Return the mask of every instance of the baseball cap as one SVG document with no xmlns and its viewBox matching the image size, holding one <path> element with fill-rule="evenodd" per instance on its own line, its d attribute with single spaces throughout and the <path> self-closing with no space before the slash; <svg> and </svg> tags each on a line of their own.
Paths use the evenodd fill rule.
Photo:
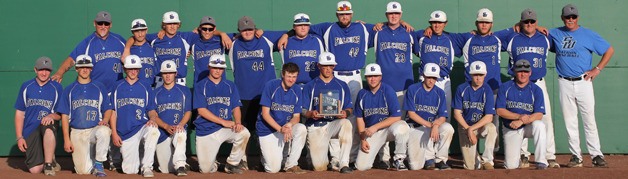
<svg viewBox="0 0 628 179">
<path fill-rule="evenodd" d="M 481 22 L 493 22 L 493 15 L 492 11 L 486 8 L 483 8 L 478 11 L 478 12 L 476 21 Z"/>
<path fill-rule="evenodd" d="M 40 57 L 36 60 L 35 69 L 38 70 L 46 69 L 52 71 L 52 62 L 50 58 L 46 56 L 41 56 L 43 57 Z"/>
<path fill-rule="evenodd" d="M 201 20 L 199 26 L 202 25 L 208 24 L 214 26 L 215 28 L 215 21 L 213 17 L 209 16 L 203 16 Z"/>
<path fill-rule="evenodd" d="M 368 64 L 365 69 L 366 70 L 365 75 L 366 76 L 371 76 L 382 75 L 381 68 L 378 64 L 372 63 L 370 64 Z"/>
<path fill-rule="evenodd" d="M 76 59 L 75 68 L 86 67 L 93 67 L 92 58 L 90 56 L 86 55 L 78 55 Z"/>
<path fill-rule="evenodd" d="M 178 13 L 173 11 L 169 11 L 169 12 L 164 13 L 162 21 L 164 23 L 180 23 L 179 17 Z"/>
<path fill-rule="evenodd" d="M 226 60 L 224 55 L 220 55 L 216 54 L 211 56 L 210 57 L 208 65 L 209 67 L 222 68 L 227 68 L 226 64 Z"/>
<path fill-rule="evenodd" d="M 256 27 L 254 22 L 252 18 L 248 16 L 244 16 L 238 20 L 238 30 L 241 31 L 249 29 L 255 29 Z"/>
<path fill-rule="evenodd" d="M 299 13 L 294 16 L 294 20 L 293 24 L 296 25 L 300 25 L 305 24 L 309 25 L 311 24 L 309 15 L 308 15 L 304 13 Z"/>
<path fill-rule="evenodd" d="M 337 3 L 337 9 L 336 13 L 339 14 L 351 14 L 353 13 L 352 8 L 352 6 L 350 2 L 346 1 L 341 1 Z"/>
<path fill-rule="evenodd" d="M 446 13 L 440 10 L 436 10 L 438 11 L 433 11 L 430 15 L 430 17 L 429 22 L 447 22 L 447 17 Z"/>
<path fill-rule="evenodd" d="M 335 55 L 329 52 L 322 52 L 319 56 L 318 64 L 319 63 L 321 65 L 337 65 L 336 61 L 335 60 Z"/>
<path fill-rule="evenodd" d="M 481 61 L 475 61 L 474 63 L 473 61 L 469 67 L 469 74 L 473 75 L 476 74 L 486 74 L 487 72 L 485 63 Z"/>
<path fill-rule="evenodd" d="M 423 75 L 427 77 L 432 77 L 439 78 L 440 76 L 440 68 L 437 64 L 433 63 L 428 63 L 424 66 L 423 71 Z"/>
<path fill-rule="evenodd" d="M 387 4 L 387 8 L 386 13 L 402 13 L 402 9 L 400 3 L 393 1 L 394 2 L 390 2 Z"/>
<path fill-rule="evenodd" d="M 535 11 L 531 9 L 528 8 L 523 11 L 522 10 L 521 16 L 521 20 L 519 21 L 532 20 L 537 20 L 537 15 Z"/>
<path fill-rule="evenodd" d="M 102 11 L 98 12 L 94 20 L 96 22 L 106 22 L 111 23 L 111 17 L 109 13 L 110 12 L 105 11 Z"/>
<path fill-rule="evenodd" d="M 124 68 L 129 69 L 133 69 L 142 68 L 142 66 L 140 58 L 136 55 L 130 55 L 125 58 Z"/>
<path fill-rule="evenodd" d="M 147 25 L 144 19 L 136 19 L 132 21 L 131 27 L 131 31 L 140 30 L 142 30 L 147 29 Z"/>
<path fill-rule="evenodd" d="M 562 10 L 562 14 L 563 18 L 565 16 L 574 15 L 578 16 L 579 15 L 578 10 L 576 6 L 572 4 L 568 4 L 564 6 Z"/>
<path fill-rule="evenodd" d="M 529 61 L 524 59 L 521 59 L 516 61 L 515 66 L 514 72 L 526 71 L 529 72 L 531 71 L 531 66 Z"/>
<path fill-rule="evenodd" d="M 177 72 L 177 67 L 174 61 L 170 60 L 165 60 L 161 65 L 160 73 L 168 73 Z"/>
</svg>

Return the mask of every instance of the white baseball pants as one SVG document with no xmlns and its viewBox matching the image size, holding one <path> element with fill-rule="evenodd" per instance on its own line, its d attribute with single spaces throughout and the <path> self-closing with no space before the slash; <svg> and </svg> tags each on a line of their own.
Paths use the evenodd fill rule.
<svg viewBox="0 0 628 179">
<path fill-rule="evenodd" d="M 159 164 L 159 170 L 163 173 L 168 173 L 175 172 L 177 168 L 181 167 L 185 167 L 186 163 L 186 146 L 187 134 L 186 130 L 181 132 L 178 132 L 171 135 L 162 142 L 157 144 L 156 149 L 156 157 Z"/>
<path fill-rule="evenodd" d="M 505 127 L 502 127 L 505 149 L 505 161 L 504 161 L 506 169 L 515 169 L 519 167 L 520 159 L 521 152 L 520 151 L 523 138 L 534 138 L 535 148 L 535 162 L 539 163 L 548 164 L 545 154 L 546 154 L 546 133 L 545 124 L 541 121 L 538 120 L 526 125 L 522 128 L 515 130 L 510 129 Z"/>
<path fill-rule="evenodd" d="M 271 173 L 276 173 L 280 171 L 282 163 L 285 161 L 285 165 L 284 170 L 298 165 L 298 160 L 300 157 L 306 140 L 307 132 L 305 125 L 299 123 L 292 126 L 292 140 L 287 144 L 283 141 L 284 135 L 279 131 L 273 133 L 268 135 L 259 137 L 260 145 L 262 156 L 262 162 L 264 166 L 266 172 Z"/>
<path fill-rule="evenodd" d="M 245 155 L 246 147 L 248 143 L 250 136 L 250 132 L 245 128 L 241 131 L 237 133 L 229 128 L 221 128 L 221 129 L 209 135 L 198 137 L 200 136 L 196 136 L 196 148 L 199 165 L 200 173 L 212 173 L 217 171 L 217 166 L 214 164 L 216 160 L 216 156 L 219 151 L 220 145 L 225 142 L 232 143 L 233 145 L 231 152 L 229 156 L 226 161 L 228 164 L 236 166 L 238 165 Z"/>
<path fill-rule="evenodd" d="M 396 146 L 394 151 L 395 155 L 393 158 L 394 160 L 406 158 L 407 145 L 409 136 L 409 129 L 408 125 L 405 121 L 401 120 L 394 123 L 387 128 L 381 129 L 379 130 L 370 137 L 366 138 L 366 141 L 369 143 L 370 147 L 369 153 L 365 153 L 364 151 L 360 150 L 356 162 L 356 168 L 361 171 L 367 170 L 371 168 L 377 154 L 381 147 L 389 141 L 394 141 Z"/>
<path fill-rule="evenodd" d="M 72 144 L 74 149 L 72 153 L 72 157 L 74 165 L 74 168 L 77 174 L 91 174 L 94 163 L 94 160 L 103 162 L 107 160 L 107 154 L 111 137 L 111 129 L 106 126 L 99 126 L 87 129 L 76 129 L 72 128 L 70 132 L 70 136 Z"/>
<path fill-rule="evenodd" d="M 120 151 L 122 155 L 122 169 L 124 173 L 129 174 L 137 174 L 140 170 L 140 163 L 139 146 L 142 141 L 144 145 L 144 152 L 143 156 L 141 160 L 141 166 L 143 170 L 151 170 L 154 162 L 154 158 L 156 145 L 160 134 L 157 127 L 144 125 L 136 134 L 131 137 L 127 139 L 122 141 L 122 146 L 120 147 Z"/>
</svg>

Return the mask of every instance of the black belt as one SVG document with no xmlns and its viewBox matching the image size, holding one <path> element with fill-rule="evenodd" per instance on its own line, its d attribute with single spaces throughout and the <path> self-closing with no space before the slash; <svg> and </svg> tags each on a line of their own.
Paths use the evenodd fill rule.
<svg viewBox="0 0 628 179">
<path fill-rule="evenodd" d="M 313 122 L 306 126 L 309 127 L 313 126 L 315 127 L 319 127 L 327 125 L 330 121 L 331 123 L 331 120 L 325 119 L 321 119 L 317 120 Z"/>
<path fill-rule="evenodd" d="M 583 77 L 564 77 L 559 75 L 559 77 L 569 81 L 579 81 L 583 79 Z"/>
<path fill-rule="evenodd" d="M 543 81 L 544 79 L 545 78 L 540 78 L 536 80 L 530 80 L 535 83 L 538 81 Z"/>
<path fill-rule="evenodd" d="M 407 123 L 410 128 L 417 128 L 422 126 L 423 125 L 419 124 L 413 122 L 409 122 Z"/>
<path fill-rule="evenodd" d="M 353 70 L 349 71 L 337 71 L 335 72 L 339 75 L 346 76 L 351 76 L 355 74 L 353 73 L 357 74 L 360 74 L 360 71 L 358 70 Z"/>
</svg>

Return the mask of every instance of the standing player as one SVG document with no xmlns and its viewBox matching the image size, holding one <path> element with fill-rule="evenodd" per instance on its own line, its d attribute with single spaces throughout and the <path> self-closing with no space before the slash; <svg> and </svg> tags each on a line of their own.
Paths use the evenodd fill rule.
<svg viewBox="0 0 628 179">
<path fill-rule="evenodd" d="M 107 88 L 102 83 L 92 80 L 90 76 L 93 67 L 92 60 L 88 55 L 79 55 L 76 59 L 76 63 L 75 67 L 78 74 L 77 80 L 65 88 L 61 97 L 57 111 L 62 114 L 62 127 L 64 139 L 64 147 L 65 151 L 71 153 L 75 171 L 78 174 L 94 174 L 98 177 L 102 177 L 106 176 L 104 171 L 103 162 L 107 160 L 107 154 L 110 143 L 111 130 L 108 126 L 110 117 L 112 114 L 112 107 L 110 102 Z M 95 154 L 91 152 L 94 150 Z"/>
<path fill-rule="evenodd" d="M 291 62 L 297 64 L 300 70 L 296 80 L 296 84 L 301 87 L 319 75 L 316 63 L 320 54 L 324 51 L 323 44 L 319 37 L 315 35 L 309 34 L 310 28 L 310 18 L 307 14 L 299 13 L 294 16 L 293 29 L 296 35 L 289 38 L 285 49 L 281 48 L 279 49 L 284 65 Z"/>
<path fill-rule="evenodd" d="M 609 62 L 614 53 L 614 48 L 596 32 L 578 25 L 579 15 L 577 7 L 571 4 L 569 4 L 563 7 L 561 16 L 564 26 L 550 30 L 551 38 L 556 56 L 556 69 L 559 77 L 558 82 L 561 108 L 563 112 L 569 140 L 569 147 L 572 157 L 567 167 L 582 167 L 582 158 L 581 154 L 577 112 L 581 112 L 583 124 L 586 136 L 587 147 L 592 159 L 593 167 L 608 167 L 602 152 L 597 129 L 595 114 L 595 101 L 592 81 L 597 77 Z M 602 56 L 600 62 L 593 68 L 591 67 L 592 61 L 592 52 Z"/>
<path fill-rule="evenodd" d="M 148 87 L 154 87 L 155 77 L 157 73 L 155 65 L 156 60 L 155 52 L 148 42 L 146 41 L 147 25 L 144 19 L 136 19 L 132 21 L 131 27 L 131 31 L 133 35 L 134 42 L 132 46 L 130 46 L 130 54 L 136 55 L 141 58 L 142 67 L 139 74 L 139 81 Z"/>
<path fill-rule="evenodd" d="M 267 82 L 263 90 L 260 104 L 262 107 L 261 113 L 256 123 L 257 133 L 259 137 L 262 156 L 262 162 L 267 173 L 275 173 L 279 171 L 282 165 L 282 161 L 286 161 L 284 169 L 287 172 L 299 174 L 306 173 L 298 165 L 298 160 L 301 155 L 301 152 L 304 146 L 307 133 L 304 125 L 300 123 L 301 103 L 301 87 L 294 86 L 299 72 L 299 67 L 294 63 L 285 63 L 282 68 L 282 78 L 273 80 Z"/>
<path fill-rule="evenodd" d="M 401 111 L 394 88 L 382 82 L 382 70 L 380 66 L 376 64 L 370 64 L 366 66 L 366 71 L 365 75 L 369 86 L 369 90 L 364 89 L 360 90 L 357 97 L 355 114 L 357 118 L 357 126 L 360 133 L 361 141 L 361 150 L 358 155 L 356 162 L 356 168 L 362 171 L 370 169 L 379 149 L 389 141 L 395 141 L 396 146 L 393 166 L 396 171 L 408 170 L 403 162 L 405 161 L 406 155 L 409 128 L 406 122 L 401 119 Z"/>
<path fill-rule="evenodd" d="M 531 67 L 530 63 L 526 60 L 521 59 L 516 62 L 514 67 L 515 79 L 505 83 L 500 87 L 495 105 L 497 114 L 499 115 L 503 123 L 503 134 L 505 149 L 505 165 L 506 169 L 514 169 L 518 168 L 520 160 L 519 159 L 521 145 L 523 138 L 534 138 L 535 146 L 535 161 L 537 164 L 537 169 L 546 169 L 548 164 L 546 158 L 546 131 L 544 123 L 541 120 L 545 109 L 544 106 L 543 92 L 536 84 L 530 83 Z"/>
<path fill-rule="evenodd" d="M 339 159 L 339 164 L 332 163 L 332 168 L 339 168 L 340 173 L 351 173 L 352 169 L 349 166 L 349 158 L 353 131 L 351 123 L 347 118 L 352 112 L 352 103 L 350 100 L 350 93 L 347 84 L 334 77 L 333 72 L 336 65 L 335 56 L 329 52 L 322 52 L 319 57 L 318 66 L 320 73 L 318 77 L 306 84 L 303 90 L 304 111 L 302 115 L 307 118 L 306 123 L 308 134 L 307 141 L 309 148 L 313 166 L 315 171 L 321 171 L 326 170 L 329 163 L 328 152 L 331 138 L 338 138 L 340 142 Z M 338 91 L 340 103 L 337 107 L 341 110 L 339 116 L 319 116 L 320 101 L 319 97 L 323 92 L 327 93 L 332 91 Z"/>
<path fill-rule="evenodd" d="M 221 43 L 222 37 L 214 34 L 217 30 L 215 19 L 212 17 L 204 16 L 201 20 L 197 30 L 199 34 L 199 40 L 195 40 L 192 45 L 191 50 L 191 56 L 194 62 L 194 84 L 208 77 L 209 73 L 208 66 L 209 58 L 213 55 L 225 55 L 225 46 Z M 226 73 L 223 73 L 223 79 L 226 79 Z"/>
<path fill-rule="evenodd" d="M 408 144 L 409 164 L 411 170 L 418 170 L 423 168 L 431 170 L 434 169 L 446 170 L 451 169 L 446 163 L 448 158 L 448 151 L 453 136 L 454 130 L 450 123 L 446 122 L 447 111 L 445 108 L 446 104 L 445 93 L 441 88 L 435 87 L 435 83 L 440 76 L 440 68 L 437 64 L 429 63 L 425 65 L 422 73 L 424 78 L 423 82 L 414 84 L 409 87 L 404 100 L 404 109 L 408 111 L 409 120 L 407 122 L 411 129 L 409 133 L 410 137 Z"/>
<path fill-rule="evenodd" d="M 14 106 L 16 110 L 15 115 L 15 130 L 17 138 L 16 142 L 20 151 L 25 152 L 25 161 L 30 173 L 34 174 L 44 172 L 45 175 L 54 176 L 58 165 L 54 160 L 54 152 L 56 144 L 56 135 L 57 125 L 54 121 L 62 118 L 56 113 L 56 109 L 62 90 L 62 86 L 57 82 L 50 80 L 50 74 L 52 70 L 52 62 L 49 57 L 43 56 L 37 59 L 34 69 L 36 76 L 34 79 L 24 82 L 20 89 Z"/>
<path fill-rule="evenodd" d="M 191 115 L 191 95 L 190 90 L 186 87 L 175 83 L 176 72 L 176 63 L 173 61 L 166 61 L 162 63 L 160 70 L 161 76 L 164 81 L 164 85 L 154 90 L 155 97 L 149 100 L 153 100 L 156 106 L 156 110 L 151 110 L 148 114 L 151 119 L 155 119 L 156 124 L 160 127 L 160 136 L 156 148 L 156 155 L 159 166 L 159 170 L 164 173 L 176 172 L 177 176 L 183 176 L 187 175 L 186 166 L 186 146 L 187 134 L 186 127 Z"/>
<path fill-rule="evenodd" d="M 250 135 L 249 130 L 242 125 L 240 109 L 241 104 L 238 90 L 233 82 L 223 79 L 222 76 L 226 67 L 226 61 L 223 55 L 212 55 L 208 65 L 210 71 L 209 76 L 196 84 L 194 88 L 194 93 L 193 108 L 198 110 L 198 118 L 193 121 L 196 126 L 196 149 L 198 157 L 199 167 L 201 173 L 212 173 L 217 171 L 218 167 L 215 163 L 220 145 L 225 142 L 232 143 L 233 146 L 225 167 L 226 173 L 242 174 L 243 170 L 240 164 L 242 159 L 245 155 L 246 148 Z"/>
<path fill-rule="evenodd" d="M 112 139 L 115 146 L 120 147 L 120 151 L 122 155 L 122 169 L 125 174 L 137 174 L 141 163 L 141 174 L 145 177 L 154 177 L 152 170 L 156 146 L 159 136 L 159 132 L 153 119 L 149 120 L 146 114 L 149 111 L 155 109 L 153 90 L 140 82 L 138 77 L 139 71 L 142 67 L 141 62 L 139 57 L 135 55 L 130 55 L 125 58 L 124 69 L 125 67 L 126 78 L 117 82 L 111 89 L 111 99 L 115 112 L 111 117 Z M 143 141 L 144 151 L 143 157 L 140 164 L 139 146 Z"/>
<path fill-rule="evenodd" d="M 546 112 L 542 119 L 547 130 L 547 150 L 546 155 L 548 162 L 550 168 L 559 168 L 560 166 L 556 161 L 553 123 L 552 118 L 550 101 L 547 90 L 545 81 L 546 69 L 546 60 L 550 47 L 550 41 L 546 36 L 537 31 L 537 16 L 535 11 L 530 9 L 525 9 L 521 14 L 521 18 L 519 23 L 521 32 L 516 34 L 512 37 L 507 39 L 506 44 L 506 49 L 510 56 L 509 61 L 509 68 L 508 72 L 511 76 L 515 76 L 513 68 L 515 61 L 521 59 L 531 60 L 528 62 L 532 64 L 530 80 L 543 90 L 545 109 Z M 521 146 L 522 154 L 519 168 L 525 168 L 529 167 L 528 157 L 530 154 L 528 151 L 528 141 L 525 137 Z"/>
<path fill-rule="evenodd" d="M 458 86 L 454 97 L 453 106 L 453 115 L 458 124 L 459 139 L 464 162 L 464 168 L 468 170 L 482 169 L 486 170 L 490 170 L 494 169 L 494 158 L 493 153 L 496 140 L 498 134 L 496 127 L 492 122 L 493 118 L 495 114 L 493 94 L 492 89 L 484 83 L 485 74 L 487 73 L 485 64 L 481 61 L 475 61 L 469 67 L 469 71 L 473 81 L 464 83 Z M 478 138 L 485 138 L 484 152 L 480 158 L 477 145 L 479 143 Z"/>
<path fill-rule="evenodd" d="M 101 11 L 96 16 L 93 22 L 96 31 L 81 41 L 74 49 L 61 65 L 55 74 L 51 77 L 53 81 L 61 82 L 65 73 L 69 70 L 71 66 L 75 65 L 78 55 L 87 55 L 92 58 L 93 70 L 91 78 L 92 79 L 101 83 L 106 86 L 111 86 L 118 80 L 122 79 L 122 71 L 121 56 L 125 46 L 123 39 L 120 35 L 110 32 L 112 22 L 110 14 L 105 11 Z"/>
</svg>

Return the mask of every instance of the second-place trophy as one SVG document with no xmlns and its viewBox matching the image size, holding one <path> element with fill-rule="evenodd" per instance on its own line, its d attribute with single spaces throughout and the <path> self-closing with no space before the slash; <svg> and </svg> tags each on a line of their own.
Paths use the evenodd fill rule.
<svg viewBox="0 0 628 179">
<path fill-rule="evenodd" d="M 327 90 L 329 91 L 325 91 L 321 92 L 319 99 L 319 116 L 341 116 L 340 112 L 341 110 L 341 105 L 340 94 L 338 90 Z"/>
</svg>

